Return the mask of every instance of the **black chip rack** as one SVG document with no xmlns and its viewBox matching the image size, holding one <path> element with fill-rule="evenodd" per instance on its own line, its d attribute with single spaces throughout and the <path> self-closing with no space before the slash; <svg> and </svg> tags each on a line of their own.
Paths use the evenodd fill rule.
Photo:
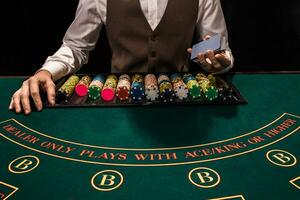
<svg viewBox="0 0 300 200">
<path fill-rule="evenodd" d="M 74 92 L 67 103 L 57 103 L 54 105 L 50 105 L 47 101 L 45 94 L 43 97 L 44 108 L 59 108 L 92 107 L 126 107 L 149 106 L 181 106 L 212 105 L 238 105 L 247 104 L 246 100 L 241 94 L 237 88 L 229 81 L 228 76 L 230 75 L 222 75 L 218 77 L 223 79 L 231 88 L 233 92 L 233 98 L 225 101 L 219 98 L 210 102 L 202 97 L 198 99 L 192 99 L 190 96 L 188 99 L 184 100 L 175 99 L 174 101 L 170 102 L 164 102 L 159 100 L 155 101 L 147 101 L 145 97 L 141 102 L 133 102 L 130 98 L 126 101 L 121 101 L 115 97 L 113 101 L 109 102 L 104 102 L 101 98 L 97 100 L 89 100 L 88 96 L 80 97 Z M 58 90 L 62 84 L 66 81 L 68 77 L 66 77 L 56 82 L 56 89 Z M 89 75 L 93 77 L 96 75 L 94 74 L 76 74 L 80 78 L 85 75 Z M 112 74 L 102 74 L 106 77 Z M 144 76 L 147 74 L 145 73 L 138 73 Z M 118 77 L 122 74 L 114 74 Z M 127 74 L 132 77 L 133 74 Z M 184 73 L 179 73 L 183 76 Z M 171 73 L 165 73 L 169 75 Z M 194 75 L 196 73 L 191 73 Z"/>
</svg>

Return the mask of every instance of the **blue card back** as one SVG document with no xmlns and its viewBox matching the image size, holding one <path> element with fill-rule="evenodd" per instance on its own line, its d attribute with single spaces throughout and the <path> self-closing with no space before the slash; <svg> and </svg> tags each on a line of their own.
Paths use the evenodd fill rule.
<svg viewBox="0 0 300 200">
<path fill-rule="evenodd" d="M 206 53 L 207 50 L 217 51 L 220 50 L 221 46 L 221 35 L 219 34 L 213 35 L 210 39 L 202 41 L 194 45 L 193 44 L 191 56 L 191 60 L 196 61 L 198 60 L 197 57 L 198 54 L 201 53 Z"/>
</svg>

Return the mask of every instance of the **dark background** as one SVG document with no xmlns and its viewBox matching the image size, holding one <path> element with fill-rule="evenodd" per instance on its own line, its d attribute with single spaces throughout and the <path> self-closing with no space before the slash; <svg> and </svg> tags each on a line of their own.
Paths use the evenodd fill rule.
<svg viewBox="0 0 300 200">
<path fill-rule="evenodd" d="M 235 71 L 270 70 L 300 70 L 300 0 L 293 0 L 276 2 L 256 0 L 249 1 L 237 0 L 222 0 L 223 8 L 228 27 L 230 43 L 232 49 L 235 57 Z M 53 54 L 60 47 L 62 39 L 66 30 L 74 18 L 78 0 L 44 0 L 40 1 L 30 0 L 16 0 L 9 3 L 2 4 L 1 18 L 1 32 L 0 75 L 28 75 L 32 74 L 41 67 L 48 55 Z M 95 73 L 109 70 L 110 62 L 110 52 L 108 43 L 105 36 L 105 31 L 103 29 L 98 45 L 91 55 L 89 64 L 83 68 L 83 72 Z"/>
</svg>

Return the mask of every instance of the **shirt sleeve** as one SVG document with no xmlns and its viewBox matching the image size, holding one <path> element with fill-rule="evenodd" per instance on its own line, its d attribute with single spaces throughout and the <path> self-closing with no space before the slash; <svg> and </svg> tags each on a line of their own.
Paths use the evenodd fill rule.
<svg viewBox="0 0 300 200">
<path fill-rule="evenodd" d="M 228 34 L 226 24 L 221 5 L 220 0 L 205 0 L 203 1 L 199 1 L 199 9 L 198 20 L 196 26 L 197 33 L 197 37 L 202 38 L 206 35 L 210 35 L 221 34 L 222 37 L 221 48 L 226 50 L 226 55 L 230 58 L 231 62 L 231 64 L 226 68 L 221 71 L 217 72 L 218 73 L 224 73 L 230 70 L 233 66 L 234 62 L 234 58 L 232 54 L 232 52 L 229 46 L 228 38 Z"/>
<path fill-rule="evenodd" d="M 83 65 L 87 63 L 89 58 L 89 52 L 94 49 L 98 39 L 103 24 L 99 10 L 98 6 L 103 6 L 97 4 L 95 0 L 80 0 L 76 13 L 75 19 L 74 20 L 68 29 L 63 39 L 63 43 L 60 49 L 53 55 L 48 57 L 42 68 L 39 70 L 46 70 L 50 72 L 54 81 L 59 79 L 62 77 L 75 72 L 80 69 Z"/>
</svg>

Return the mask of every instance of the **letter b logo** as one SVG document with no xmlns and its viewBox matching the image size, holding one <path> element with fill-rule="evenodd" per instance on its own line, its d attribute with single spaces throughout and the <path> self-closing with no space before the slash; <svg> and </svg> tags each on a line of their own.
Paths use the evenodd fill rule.
<svg viewBox="0 0 300 200">
<path fill-rule="evenodd" d="M 27 155 L 29 156 L 23 156 L 18 158 L 14 160 L 9 164 L 8 168 L 10 172 L 18 174 L 25 173 L 26 173 L 33 170 L 34 169 L 39 165 L 39 158 L 38 158 L 35 156 Z"/>
<path fill-rule="evenodd" d="M 105 170 L 99 172 L 92 177 L 91 182 L 92 186 L 97 190 L 102 191 L 110 191 L 114 190 L 118 188 L 122 185 L 123 181 L 123 176 L 120 172 L 113 170 Z"/>
<path fill-rule="evenodd" d="M 218 185 L 220 181 L 220 177 L 218 173 L 216 171 L 209 168 L 203 167 L 198 167 L 200 168 L 196 168 L 190 171 L 188 176 L 191 183 L 197 186 L 197 187 L 206 188 L 210 188 L 214 187 Z"/>
<path fill-rule="evenodd" d="M 103 186 L 110 186 L 114 185 L 115 181 L 113 181 L 117 178 L 113 175 L 108 175 L 104 174 L 102 177 L 102 179 L 100 185 Z"/>
<path fill-rule="evenodd" d="M 274 149 L 267 152 L 266 156 L 269 161 L 274 164 L 283 167 L 290 167 L 294 166 L 297 162 L 297 161 L 296 157 L 292 154 L 288 152 L 287 151 Z"/>
</svg>

